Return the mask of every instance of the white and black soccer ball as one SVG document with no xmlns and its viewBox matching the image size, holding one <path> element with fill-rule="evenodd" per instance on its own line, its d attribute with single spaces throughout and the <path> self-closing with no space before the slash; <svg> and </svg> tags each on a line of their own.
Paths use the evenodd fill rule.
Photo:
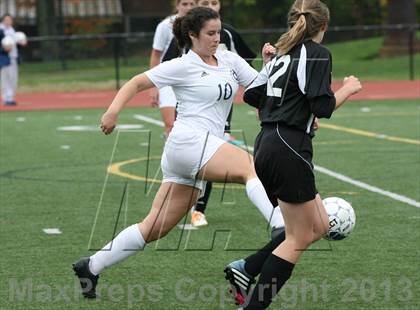
<svg viewBox="0 0 420 310">
<path fill-rule="evenodd" d="M 8 49 L 13 48 L 13 46 L 16 44 L 15 39 L 11 36 L 6 36 L 1 40 L 1 44 L 4 49 Z"/>
<path fill-rule="evenodd" d="M 329 218 L 329 229 L 328 233 L 324 237 L 325 239 L 330 240 L 341 240 L 347 237 L 353 230 L 355 226 L 356 220 L 356 216 L 353 208 L 348 202 L 341 198 L 337 197 L 329 197 L 322 200 Z"/>
<path fill-rule="evenodd" d="M 25 33 L 21 32 L 16 32 L 14 35 L 15 40 L 17 44 L 21 45 L 25 45 L 27 42 L 27 37 Z"/>
</svg>

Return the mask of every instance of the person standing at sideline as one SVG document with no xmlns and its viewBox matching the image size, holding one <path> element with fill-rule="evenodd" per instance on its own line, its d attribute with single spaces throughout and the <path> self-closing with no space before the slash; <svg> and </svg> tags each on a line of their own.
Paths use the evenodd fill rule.
<svg viewBox="0 0 420 310">
<path fill-rule="evenodd" d="M 173 24 L 176 18 L 185 16 L 189 10 L 195 6 L 194 0 L 176 0 L 176 8 L 177 14 L 169 16 L 159 23 L 156 29 L 153 42 L 153 47 L 150 58 L 150 69 L 165 61 L 169 60 L 176 57 L 169 55 L 171 51 L 170 45 L 174 38 L 173 31 Z M 163 122 L 165 127 L 164 132 L 166 137 L 168 136 L 174 124 L 176 112 L 177 99 L 173 91 L 172 87 L 168 86 L 161 89 L 153 88 L 150 92 L 151 102 L 153 106 L 159 106 Z"/>
<path fill-rule="evenodd" d="M 17 89 L 18 81 L 18 49 L 16 43 L 9 49 L 2 49 L 0 52 L 0 71 L 1 95 L 4 105 L 8 106 L 12 106 L 16 105 L 15 97 Z M 16 33 L 13 27 L 13 19 L 10 14 L 6 14 L 2 16 L 0 26 L 0 40 L 3 39 L 2 36 L 8 36 L 14 38 Z M 19 43 L 24 46 L 26 42 Z"/>
<path fill-rule="evenodd" d="M 217 51 L 220 40 L 221 22 L 218 13 L 208 8 L 197 7 L 191 10 L 184 17 L 178 17 L 174 22 L 174 33 L 180 46 L 188 48 L 189 52 L 181 57 L 162 63 L 146 72 L 135 76 L 120 89 L 101 120 L 101 129 L 106 134 L 112 133 L 116 126 L 119 114 L 127 103 L 139 92 L 155 87 L 162 88 L 168 86 L 172 86 L 178 100 L 178 116 L 165 144 L 161 162 L 163 177 L 162 183 L 155 197 L 148 215 L 143 220 L 124 229 L 110 242 L 92 256 L 79 259 L 72 267 L 79 280 L 85 298 L 95 298 L 98 279 L 103 270 L 143 250 L 147 244 L 164 237 L 188 212 L 204 189 L 206 180 L 245 184 L 247 196 L 269 222 L 271 217 L 281 217 L 281 213 L 276 214 L 262 184 L 256 175 L 252 157 L 246 151 L 223 140 L 225 123 L 231 107 L 233 99 L 240 85 L 247 86 L 258 76 L 257 72 L 239 56 L 229 51 Z M 269 60 L 263 49 L 264 60 Z"/>
</svg>

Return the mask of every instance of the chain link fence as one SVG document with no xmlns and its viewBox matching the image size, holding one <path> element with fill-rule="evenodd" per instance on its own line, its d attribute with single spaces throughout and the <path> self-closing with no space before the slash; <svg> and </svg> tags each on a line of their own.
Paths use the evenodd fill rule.
<svg viewBox="0 0 420 310">
<path fill-rule="evenodd" d="M 95 83 L 103 83 L 104 88 L 114 87 L 119 88 L 122 82 L 147 69 L 154 34 L 150 32 L 136 32 L 134 33 L 119 33 L 96 35 L 79 35 L 44 37 L 29 37 L 29 48 L 21 49 L 23 64 L 21 71 L 22 78 L 32 79 L 32 89 L 36 90 L 37 81 L 47 81 L 49 77 L 55 76 L 64 81 L 68 78 L 70 84 L 78 82 L 80 84 L 86 83 L 87 88 L 94 87 Z M 332 49 L 334 62 L 352 56 L 355 62 L 360 61 L 360 67 L 364 63 L 368 65 L 374 60 L 381 59 L 381 55 L 388 52 L 382 48 L 385 36 L 392 33 L 402 56 L 390 58 L 389 63 L 399 62 L 394 66 L 405 73 L 399 79 L 416 79 L 416 59 L 419 54 L 419 40 L 418 36 L 419 24 L 413 25 L 383 25 L 330 27 L 325 37 L 323 44 Z M 264 42 L 275 43 L 279 37 L 287 29 L 246 29 L 239 32 L 250 47 L 258 54 Z M 377 75 L 384 79 L 394 79 L 393 73 L 382 66 L 371 69 L 373 75 Z M 254 63 L 256 68 L 260 67 L 257 59 Z M 349 70 L 356 68 L 351 65 Z"/>
</svg>

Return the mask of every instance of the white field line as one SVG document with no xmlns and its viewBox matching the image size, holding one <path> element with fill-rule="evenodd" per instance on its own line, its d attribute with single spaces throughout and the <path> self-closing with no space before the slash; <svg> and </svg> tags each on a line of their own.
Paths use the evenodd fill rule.
<svg viewBox="0 0 420 310">
<path fill-rule="evenodd" d="M 136 115 L 132 116 L 136 119 L 149 123 L 162 127 L 164 127 L 164 122 L 159 120 L 157 120 L 153 118 L 138 114 L 134 114 Z"/>
<path fill-rule="evenodd" d="M 344 182 L 366 190 L 375 193 L 388 197 L 397 201 L 405 203 L 411 205 L 415 207 L 420 208 L 420 202 L 402 195 L 387 191 L 360 181 L 356 180 L 344 175 L 320 166 L 315 166 L 315 170 L 319 172 Z M 164 123 L 161 121 L 148 117 L 141 115 L 137 114 L 133 117 L 136 119 L 163 127 Z M 240 147 L 252 153 L 254 149 L 252 146 L 247 146 L 245 145 Z"/>
</svg>

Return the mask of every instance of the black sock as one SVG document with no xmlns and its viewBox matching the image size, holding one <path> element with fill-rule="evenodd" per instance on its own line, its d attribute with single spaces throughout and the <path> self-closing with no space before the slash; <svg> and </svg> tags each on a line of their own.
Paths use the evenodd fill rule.
<svg viewBox="0 0 420 310">
<path fill-rule="evenodd" d="M 198 211 L 204 214 L 206 209 L 209 198 L 211 193 L 212 187 L 212 182 L 208 181 L 206 185 L 205 192 L 203 196 L 198 200 L 196 205 L 195 207 L 195 211 Z"/>
<path fill-rule="evenodd" d="M 268 308 L 274 298 L 285 283 L 290 277 L 295 265 L 273 254 L 271 254 L 266 260 L 261 271 L 261 274 L 257 283 L 252 293 L 249 303 L 244 309 L 247 310 L 259 310 Z"/>
<path fill-rule="evenodd" d="M 257 252 L 245 258 L 245 271 L 250 275 L 255 277 L 260 273 L 263 266 L 266 260 L 269 256 L 285 239 L 285 230 L 276 237 L 269 242 L 261 249 Z"/>
<path fill-rule="evenodd" d="M 229 133 L 230 134 L 231 127 L 231 123 L 233 111 L 233 106 L 232 106 L 227 119 L 225 125 L 225 133 Z"/>
</svg>

